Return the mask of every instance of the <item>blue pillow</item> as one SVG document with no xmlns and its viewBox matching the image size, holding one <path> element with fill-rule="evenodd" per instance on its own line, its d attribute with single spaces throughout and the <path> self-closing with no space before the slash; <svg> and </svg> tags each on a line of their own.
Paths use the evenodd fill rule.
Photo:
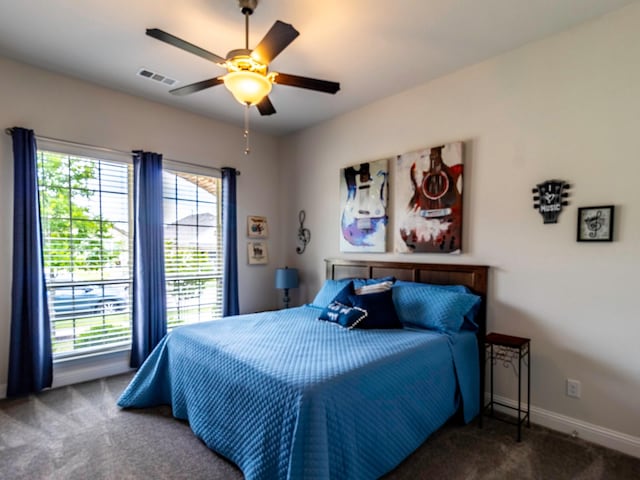
<svg viewBox="0 0 640 480">
<path fill-rule="evenodd" d="M 354 281 L 349 281 L 335 296 L 330 303 L 337 302 L 346 305 L 350 306 L 351 305 L 349 296 L 354 294 Z"/>
<path fill-rule="evenodd" d="M 317 307 L 324 308 L 328 306 L 332 301 L 337 294 L 347 285 L 352 281 L 352 279 L 332 280 L 329 279 L 325 281 L 322 287 L 311 304 Z"/>
<path fill-rule="evenodd" d="M 424 283 L 414 282 L 399 280 L 394 283 L 394 286 L 406 285 L 409 286 L 415 286 L 431 288 L 438 288 L 450 291 L 461 293 L 472 293 L 466 286 L 462 285 L 447 285 Z"/>
<path fill-rule="evenodd" d="M 392 296 L 392 289 L 386 291 L 361 295 L 349 294 L 349 304 L 355 308 L 361 309 L 367 312 L 367 317 L 358 324 L 358 328 L 369 329 L 387 329 L 402 328 L 402 325 L 397 315 Z"/>
<path fill-rule="evenodd" d="M 474 295 L 472 291 L 467 287 L 463 285 L 447 285 L 422 283 L 403 281 L 396 281 L 394 285 L 415 285 L 436 288 L 461 293 L 466 293 Z M 478 301 L 464 317 L 465 320 L 461 329 L 476 331 L 478 330 L 478 325 L 475 319 L 480 309 L 481 301 Z"/>
<path fill-rule="evenodd" d="M 393 301 L 402 324 L 406 326 L 429 329 L 447 333 L 455 333 L 460 331 L 465 321 L 465 316 L 478 309 L 482 298 L 475 295 L 433 285 L 407 282 L 401 282 L 393 286 Z"/>
<path fill-rule="evenodd" d="M 370 279 L 358 278 L 353 280 L 354 282 L 354 288 L 358 288 L 367 285 L 372 285 L 388 281 L 395 282 L 395 277 L 391 276 L 386 276 L 386 277 Z"/>
</svg>

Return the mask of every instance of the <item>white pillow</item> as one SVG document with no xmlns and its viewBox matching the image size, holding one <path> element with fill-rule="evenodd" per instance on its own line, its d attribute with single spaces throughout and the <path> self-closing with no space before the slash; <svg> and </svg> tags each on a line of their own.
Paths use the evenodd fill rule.
<svg viewBox="0 0 640 480">
<path fill-rule="evenodd" d="M 393 282 L 391 281 L 386 281 L 382 282 L 368 285 L 364 285 L 355 289 L 355 295 L 364 295 L 372 293 L 377 293 L 389 290 L 392 288 Z"/>
</svg>

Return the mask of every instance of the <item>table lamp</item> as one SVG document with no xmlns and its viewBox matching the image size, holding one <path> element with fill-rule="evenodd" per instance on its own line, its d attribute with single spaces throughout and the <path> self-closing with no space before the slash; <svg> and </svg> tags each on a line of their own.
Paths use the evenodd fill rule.
<svg viewBox="0 0 640 480">
<path fill-rule="evenodd" d="M 291 269 L 285 266 L 285 268 L 279 268 L 276 270 L 275 283 L 276 289 L 284 289 L 284 295 L 283 300 L 284 304 L 284 308 L 288 308 L 290 299 L 289 296 L 289 289 L 298 287 L 298 270 L 293 268 Z"/>
</svg>

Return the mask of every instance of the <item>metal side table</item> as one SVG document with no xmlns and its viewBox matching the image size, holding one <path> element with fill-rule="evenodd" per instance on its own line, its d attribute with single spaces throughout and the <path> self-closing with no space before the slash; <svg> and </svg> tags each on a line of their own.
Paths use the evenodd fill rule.
<svg viewBox="0 0 640 480">
<path fill-rule="evenodd" d="M 482 413 L 503 421 L 517 425 L 517 442 L 521 441 L 521 426 L 526 420 L 526 426 L 530 428 L 530 396 L 531 370 L 530 347 L 530 339 L 526 338 L 501 334 L 492 332 L 485 336 L 485 361 L 490 360 L 490 400 L 484 407 Z M 505 367 L 511 367 L 515 370 L 518 380 L 518 394 L 517 407 L 494 400 L 494 366 L 501 361 Z M 517 411 L 517 417 L 515 422 L 494 416 L 494 405 Z M 523 364 L 527 366 L 527 400 L 526 411 L 522 405 L 522 370 Z"/>
</svg>

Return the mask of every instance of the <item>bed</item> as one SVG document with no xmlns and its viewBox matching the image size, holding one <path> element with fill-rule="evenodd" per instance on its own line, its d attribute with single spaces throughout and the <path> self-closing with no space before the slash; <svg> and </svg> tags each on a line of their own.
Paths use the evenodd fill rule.
<svg viewBox="0 0 640 480">
<path fill-rule="evenodd" d="M 345 260 L 326 260 L 327 279 L 335 281 L 350 278 L 369 279 L 392 276 L 401 281 L 430 284 L 463 286 L 482 299 L 474 319 L 478 330 L 444 333 L 422 329 L 348 330 L 318 319 L 321 308 L 312 304 L 280 311 L 245 315 L 177 328 L 163 339 L 147 359 L 117 402 L 122 408 L 139 408 L 171 404 L 173 416 L 188 421 L 193 432 L 210 448 L 237 464 L 247 479 L 326 479 L 330 478 L 375 479 L 393 469 L 457 412 L 468 423 L 479 413 L 482 378 L 479 343 L 485 334 L 485 309 L 487 289 L 487 267 L 479 266 Z"/>
</svg>

